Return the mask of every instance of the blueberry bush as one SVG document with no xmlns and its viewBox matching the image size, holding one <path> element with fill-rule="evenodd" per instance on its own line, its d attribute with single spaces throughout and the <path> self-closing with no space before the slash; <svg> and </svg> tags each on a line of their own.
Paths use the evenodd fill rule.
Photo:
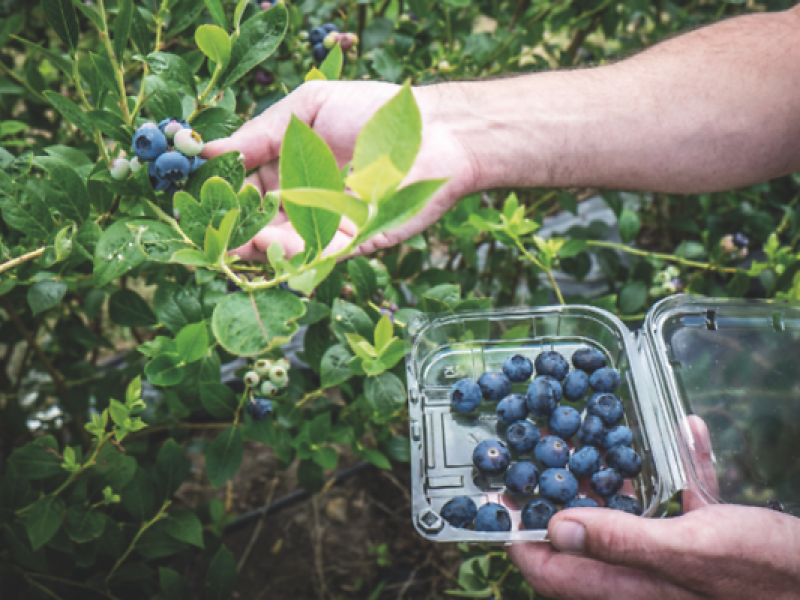
<svg viewBox="0 0 800 600">
<path fill-rule="evenodd" d="M 498 190 L 466 197 L 434 226 L 399 247 L 339 262 L 356 244 L 413 216 L 443 182 L 429 180 L 400 188 L 420 145 L 420 119 L 409 85 L 608 63 L 686 28 L 752 10 L 784 8 L 789 2 L 689 1 L 374 0 L 255 3 L 248 0 L 2 0 L 0 13 L 0 578 L 27 598 L 189 598 L 189 582 L 169 566 L 171 558 L 199 556 L 205 563 L 203 598 L 229 598 L 236 585 L 236 560 L 224 544 L 223 527 L 234 518 L 219 501 L 193 509 L 173 507 L 175 493 L 188 476 L 190 432 L 207 429 L 217 434 L 203 450 L 206 476 L 213 487 L 226 487 L 241 465 L 246 439 L 270 446 L 281 469 L 295 468 L 301 487 L 318 493 L 344 451 L 386 470 L 408 461 L 403 330 L 414 311 L 438 312 L 503 306 L 582 302 L 603 307 L 635 325 L 654 301 L 673 293 L 800 300 L 798 177 L 787 177 L 741 190 L 697 196 L 602 191 L 601 198 L 614 215 L 541 236 L 546 217 L 577 209 L 598 190 Z M 173 155 L 156 176 L 135 153 L 134 138 L 147 123 L 184 122 L 195 133 L 176 136 L 174 155 L 197 153 L 196 144 L 222 138 L 308 80 L 341 78 L 405 83 L 359 135 L 355 161 L 341 170 L 325 142 L 297 118 L 289 124 L 279 165 L 282 190 L 261 195 L 245 183 L 244 163 L 235 151 L 198 164 Z M 478 598 L 531 598 L 533 593 L 502 552 L 464 546 L 464 562 L 449 593 Z M 281 200 L 307 248 L 289 260 L 277 244 L 269 249 L 267 265 L 246 263 L 228 254 L 275 218 Z M 344 215 L 359 228 L 355 243 L 336 255 L 322 256 Z M 304 331 L 300 363 L 286 365 L 284 347 Z M 407 136 L 404 153 L 388 153 L 396 130 Z M 227 364 L 236 364 L 236 386 L 220 374 Z"/>
</svg>

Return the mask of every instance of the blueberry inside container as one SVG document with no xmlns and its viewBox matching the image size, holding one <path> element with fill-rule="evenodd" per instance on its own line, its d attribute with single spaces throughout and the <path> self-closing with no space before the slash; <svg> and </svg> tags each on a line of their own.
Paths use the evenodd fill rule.
<svg viewBox="0 0 800 600">
<path fill-rule="evenodd" d="M 485 371 L 501 371 L 504 359 L 519 353 L 533 361 L 541 352 L 556 350 L 568 360 L 577 349 L 591 347 L 600 350 L 622 378 L 616 393 L 625 408 L 624 422 L 633 432 L 632 447 L 642 459 L 642 473 L 627 483 L 623 493 L 635 497 L 643 508 L 643 517 L 663 517 L 673 496 L 690 487 L 707 503 L 730 503 L 775 508 L 800 516 L 800 370 L 796 365 L 800 349 L 800 307 L 778 302 L 709 299 L 680 295 L 667 298 L 651 308 L 640 331 L 632 332 L 614 315 L 596 307 L 576 305 L 492 310 L 444 315 L 417 314 L 408 323 L 407 365 L 411 446 L 413 521 L 419 533 L 430 540 L 491 543 L 545 540 L 546 529 L 526 530 L 519 519 L 522 507 L 539 493 L 519 497 L 506 493 L 504 476 L 482 476 L 472 465 L 472 451 L 484 439 L 504 440 L 506 426 L 496 418 L 496 403 L 483 401 L 475 412 L 460 414 L 450 408 L 450 387 L 461 378 L 478 379 Z M 455 496 L 469 496 L 478 507 L 490 501 L 507 507 L 513 525 L 510 532 L 489 533 L 451 526 L 439 514 L 445 503 Z M 690 414 L 701 418 L 709 435 L 696 440 L 697 427 L 688 427 Z M 559 402 L 583 413 L 591 390 L 582 400 Z M 533 460 L 533 452 L 519 455 L 512 451 L 512 461 Z M 524 394 L 528 383 L 514 383 L 511 391 Z M 546 427 L 546 421 L 528 416 L 539 428 Z M 576 435 L 569 443 L 580 448 Z"/>
</svg>

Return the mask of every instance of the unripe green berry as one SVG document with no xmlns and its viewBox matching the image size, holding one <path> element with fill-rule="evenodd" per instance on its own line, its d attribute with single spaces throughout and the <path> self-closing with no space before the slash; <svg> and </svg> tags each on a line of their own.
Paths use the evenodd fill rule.
<svg viewBox="0 0 800 600">
<path fill-rule="evenodd" d="M 260 381 L 259 375 L 254 371 L 248 371 L 244 377 L 244 382 L 246 386 L 252 388 L 258 385 Z"/>
<path fill-rule="evenodd" d="M 649 293 L 650 296 L 655 297 L 660 297 L 665 294 L 663 294 L 663 287 L 662 285 L 658 285 L 650 288 Z"/>
<path fill-rule="evenodd" d="M 262 395 L 269 397 L 273 397 L 278 393 L 278 388 L 270 381 L 265 381 L 261 384 L 261 388 L 260 388 Z"/>
<path fill-rule="evenodd" d="M 676 293 L 677 291 L 675 284 L 670 281 L 667 282 L 662 285 L 662 290 L 665 295 L 670 295 Z"/>
<path fill-rule="evenodd" d="M 125 178 L 129 175 L 130 171 L 130 166 L 128 160 L 124 158 L 118 158 L 113 160 L 109 168 L 110 173 L 112 177 L 116 180 L 121 180 Z"/>
<path fill-rule="evenodd" d="M 671 280 L 680 276 L 680 270 L 677 266 L 673 265 L 671 265 L 666 268 L 667 275 L 668 274 L 670 278 Z"/>
<path fill-rule="evenodd" d="M 174 135 L 174 145 L 176 149 L 188 157 L 192 157 L 198 155 L 203 149 L 204 143 L 201 137 L 196 131 L 189 129 L 182 129 Z"/>
<path fill-rule="evenodd" d="M 323 44 L 325 48 L 329 49 L 329 50 L 335 46 L 338 40 L 338 32 L 329 32 L 323 40 Z"/>
<path fill-rule="evenodd" d="M 671 278 L 669 274 L 665 271 L 659 271 L 654 277 L 654 283 L 661 284 L 668 282 Z"/>
<path fill-rule="evenodd" d="M 269 373 L 272 366 L 272 361 L 265 359 L 260 359 L 255 362 L 254 367 L 255 372 L 261 377 L 264 378 L 269 376 Z"/>
<path fill-rule="evenodd" d="M 285 368 L 279 365 L 275 365 L 270 369 L 269 376 L 271 382 L 277 386 L 282 387 L 287 383 L 288 378 L 288 374 Z"/>
<path fill-rule="evenodd" d="M 135 174 L 136 173 L 141 169 L 143 165 L 141 161 L 140 161 L 138 157 L 134 157 L 129 161 L 129 165 L 131 172 Z"/>
</svg>

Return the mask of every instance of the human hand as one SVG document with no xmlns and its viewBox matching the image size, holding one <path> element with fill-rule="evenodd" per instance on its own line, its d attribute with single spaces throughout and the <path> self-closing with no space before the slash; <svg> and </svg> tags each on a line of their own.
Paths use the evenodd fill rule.
<svg viewBox="0 0 800 600">
<path fill-rule="evenodd" d="M 245 181 L 263 192 L 279 189 L 278 159 L 283 138 L 292 113 L 315 130 L 332 149 L 340 168 L 351 160 L 357 136 L 361 129 L 378 109 L 399 92 L 400 87 L 392 84 L 375 82 L 329 82 L 311 81 L 303 84 L 291 94 L 245 125 L 229 138 L 214 141 L 207 145 L 203 155 L 208 158 L 236 149 L 244 154 L 246 169 L 259 168 Z M 453 110 L 453 104 L 446 104 L 438 85 L 413 90 L 421 115 L 423 133 L 421 146 L 415 162 L 403 185 L 426 179 L 449 178 L 447 182 L 418 214 L 400 227 L 375 236 L 358 247 L 354 254 L 369 253 L 398 243 L 424 230 L 433 223 L 462 196 L 476 189 L 474 169 L 468 152 L 450 125 L 448 110 Z M 232 252 L 245 260 L 266 260 L 266 251 L 272 242 L 280 242 L 288 258 L 303 250 L 304 244 L 282 209 L 274 220 L 248 243 Z M 326 250 L 326 254 L 344 249 L 357 234 L 354 224 L 343 218 L 339 230 Z"/>
<path fill-rule="evenodd" d="M 684 516 L 668 519 L 647 519 L 612 510 L 580 508 L 559 512 L 550 522 L 548 532 L 551 543 L 515 544 L 507 551 L 534 590 L 547 596 L 568 600 L 726 599 L 797 598 L 800 585 L 800 519 L 767 509 L 727 505 L 707 505 L 694 489 L 684 492 Z M 700 479 L 713 486 L 716 480 L 708 475 L 713 468 L 708 434 L 702 420 L 690 416 L 695 442 L 695 464 L 701 467 Z"/>
</svg>

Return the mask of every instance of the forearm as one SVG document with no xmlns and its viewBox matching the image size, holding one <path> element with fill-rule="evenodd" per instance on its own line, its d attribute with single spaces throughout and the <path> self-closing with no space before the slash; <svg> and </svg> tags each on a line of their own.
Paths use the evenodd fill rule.
<svg viewBox="0 0 800 600">
<path fill-rule="evenodd" d="M 590 69 L 533 74 L 505 80 L 448 84 L 417 89 L 418 97 L 435 106 L 440 120 L 447 120 L 473 158 L 478 189 L 512 186 L 587 186 L 686 193 L 732 189 L 800 170 L 800 16 L 794 11 L 754 15 L 732 19 L 677 37 L 614 65 Z"/>
</svg>

